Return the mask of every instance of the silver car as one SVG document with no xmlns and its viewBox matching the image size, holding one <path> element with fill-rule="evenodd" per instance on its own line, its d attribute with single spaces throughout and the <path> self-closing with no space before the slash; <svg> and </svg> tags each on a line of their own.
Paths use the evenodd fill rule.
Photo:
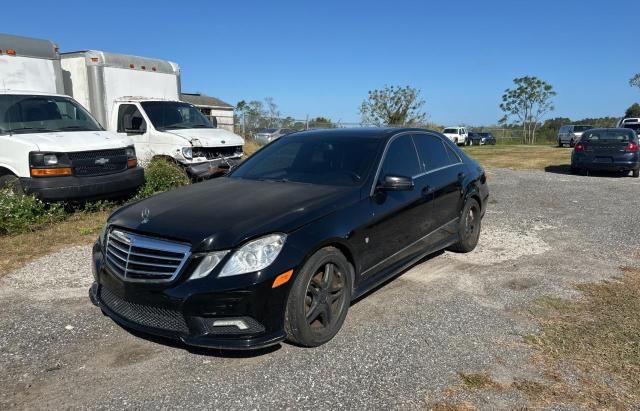
<svg viewBox="0 0 640 411">
<path fill-rule="evenodd" d="M 563 125 L 559 130 L 557 139 L 558 147 L 562 147 L 566 144 L 572 147 L 579 141 L 584 131 L 585 131 L 594 127 L 587 125 Z"/>
<path fill-rule="evenodd" d="M 255 136 L 256 141 L 261 144 L 267 144 L 275 140 L 284 135 L 289 134 L 296 131 L 296 130 L 285 128 L 269 128 L 265 129 L 258 130 Z"/>
</svg>

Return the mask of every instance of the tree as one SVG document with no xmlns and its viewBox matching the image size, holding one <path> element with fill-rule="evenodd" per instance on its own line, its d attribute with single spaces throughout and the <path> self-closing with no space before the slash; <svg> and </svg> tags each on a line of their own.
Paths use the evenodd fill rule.
<svg viewBox="0 0 640 411">
<path fill-rule="evenodd" d="M 640 88 L 640 73 L 636 73 L 629 81 L 629 84 L 630 86 Z"/>
<path fill-rule="evenodd" d="M 515 117 L 521 125 L 523 129 L 524 139 L 524 143 L 535 143 L 535 134 L 538 127 L 543 116 L 554 109 L 551 98 L 557 94 L 553 89 L 551 85 L 540 79 L 534 76 L 524 76 L 513 80 L 516 87 L 512 89 L 506 89 L 502 97 L 502 103 L 499 105 L 505 114 L 506 120 L 510 117 Z"/>
<path fill-rule="evenodd" d="M 640 117 L 640 104 L 636 103 L 633 103 L 625 112 L 625 118 L 632 117 Z"/>
<path fill-rule="evenodd" d="M 399 125 L 418 124 L 424 122 L 427 116 L 423 109 L 425 101 L 420 98 L 420 90 L 407 86 L 403 87 L 399 86 L 386 86 L 382 89 L 369 90 L 367 100 L 363 101 L 359 110 L 364 124 L 370 124 L 379 126 L 384 125 Z"/>
<path fill-rule="evenodd" d="M 279 119 L 280 113 L 273 97 L 265 97 L 265 101 L 267 109 L 266 115 L 269 120 L 269 127 L 277 127 L 279 124 Z"/>
<path fill-rule="evenodd" d="M 329 119 L 325 117 L 319 116 L 317 117 L 309 120 L 308 124 L 309 128 L 335 128 L 335 126 L 330 119 Z"/>
</svg>

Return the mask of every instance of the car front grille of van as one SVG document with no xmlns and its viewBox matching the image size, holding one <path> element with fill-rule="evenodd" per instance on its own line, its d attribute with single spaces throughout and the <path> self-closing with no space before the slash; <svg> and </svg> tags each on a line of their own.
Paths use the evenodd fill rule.
<svg viewBox="0 0 640 411">
<path fill-rule="evenodd" d="M 193 158 L 202 157 L 206 157 L 208 161 L 224 157 L 238 156 L 242 154 L 242 146 L 227 146 L 225 147 L 193 147 L 192 151 L 193 155 Z"/>
<path fill-rule="evenodd" d="M 95 176 L 109 174 L 122 171 L 127 169 L 127 157 L 125 149 L 111 149 L 109 150 L 100 150 L 80 152 L 74 152 L 68 153 L 69 158 L 74 169 L 74 175 L 79 176 Z"/>
<path fill-rule="evenodd" d="M 106 265 L 111 272 L 123 280 L 131 282 L 169 282 L 175 279 L 190 256 L 190 246 L 186 244 L 139 235 L 113 228 L 107 235 L 106 255 Z"/>
</svg>

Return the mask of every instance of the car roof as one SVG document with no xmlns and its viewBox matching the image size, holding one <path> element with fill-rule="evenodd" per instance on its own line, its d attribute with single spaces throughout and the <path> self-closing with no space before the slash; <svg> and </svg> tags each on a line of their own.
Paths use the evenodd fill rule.
<svg viewBox="0 0 640 411">
<path fill-rule="evenodd" d="M 348 138 L 377 138 L 384 139 L 400 133 L 409 131 L 420 132 L 427 132 L 439 134 L 438 132 L 432 130 L 417 128 L 405 128 L 383 127 L 359 127 L 357 128 L 345 128 L 323 129 L 317 129 L 298 131 L 286 135 L 286 137 L 292 138 L 303 137 L 307 138 L 312 137 L 338 136 Z"/>
</svg>

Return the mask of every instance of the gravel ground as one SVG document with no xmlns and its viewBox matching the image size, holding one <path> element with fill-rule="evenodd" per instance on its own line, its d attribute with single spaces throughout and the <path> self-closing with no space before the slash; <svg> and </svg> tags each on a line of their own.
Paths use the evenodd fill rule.
<svg viewBox="0 0 640 411">
<path fill-rule="evenodd" d="M 492 169 L 489 174 L 491 199 L 478 249 L 468 254 L 443 253 L 426 260 L 353 305 L 342 330 L 334 340 L 316 349 L 304 349 L 285 344 L 255 354 L 194 349 L 162 341 L 141 338 L 116 325 L 88 302 L 87 289 L 90 284 L 89 247 L 74 247 L 40 259 L 0 279 L 0 408 L 91 408 L 118 409 L 125 407 L 240 409 L 253 408 L 383 408 L 406 409 L 424 408 L 439 403 L 464 403 L 480 407 L 513 408 L 526 406 L 526 399 L 513 389 L 475 391 L 465 388 L 458 374 L 485 372 L 505 388 L 518 379 L 541 379 L 542 375 L 532 362 L 532 353 L 521 337 L 537 330 L 522 310 L 539 296 L 576 297 L 573 283 L 619 277 L 621 266 L 638 264 L 640 179 L 605 176 L 592 177 Z"/>
</svg>

